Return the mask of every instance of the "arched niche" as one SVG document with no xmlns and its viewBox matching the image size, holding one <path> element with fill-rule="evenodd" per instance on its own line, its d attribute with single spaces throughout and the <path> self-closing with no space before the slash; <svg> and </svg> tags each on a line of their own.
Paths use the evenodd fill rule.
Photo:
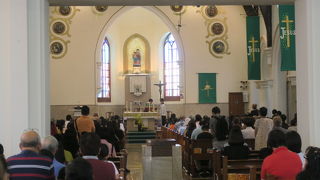
<svg viewBox="0 0 320 180">
<path fill-rule="evenodd" d="M 125 41 L 123 49 L 123 70 L 124 74 L 141 73 L 150 73 L 150 47 L 149 43 L 147 39 L 141 35 L 136 33 L 132 35 Z M 140 66 L 135 64 L 134 59 L 137 55 L 135 54 L 139 54 L 140 62 Z"/>
</svg>

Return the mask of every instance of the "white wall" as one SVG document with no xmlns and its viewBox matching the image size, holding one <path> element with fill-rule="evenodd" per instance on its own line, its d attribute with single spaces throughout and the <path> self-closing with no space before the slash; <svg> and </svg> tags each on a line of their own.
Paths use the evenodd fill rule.
<svg viewBox="0 0 320 180">
<path fill-rule="evenodd" d="M 217 103 L 223 103 L 228 102 L 228 92 L 235 92 L 240 91 L 240 80 L 247 80 L 246 39 L 246 29 L 244 11 L 242 6 L 218 6 L 219 11 L 224 13 L 227 18 L 228 33 L 230 50 L 231 54 L 226 56 L 222 59 L 216 59 L 210 53 L 206 42 L 207 27 L 204 23 L 204 18 L 197 12 L 200 8 L 190 6 L 182 17 L 182 27 L 180 33 L 184 52 L 185 98 L 186 103 L 198 103 L 198 77 L 197 73 L 206 72 L 213 72 L 218 73 L 217 78 Z M 120 7 L 109 7 L 105 14 L 101 15 L 97 15 L 93 13 L 91 7 L 75 7 L 80 9 L 72 20 L 71 29 L 71 42 L 68 47 L 68 52 L 64 58 L 51 60 L 51 100 L 53 105 L 95 104 L 95 59 L 96 46 L 103 30 L 110 18 Z M 122 48 L 125 40 L 131 35 L 135 33 L 141 34 L 149 41 L 151 49 L 151 70 L 153 83 L 159 81 L 159 61 L 161 56 L 159 46 L 164 35 L 170 30 L 155 14 L 147 9 L 141 8 L 133 8 L 118 16 L 114 22 L 107 29 L 107 36 L 110 40 L 111 45 L 112 81 L 112 102 L 107 104 L 113 105 L 124 104 L 124 83 L 122 75 L 122 65 L 123 55 Z M 173 24 L 177 24 L 179 16 L 173 14 L 169 7 L 157 7 L 170 19 Z M 153 86 L 152 91 L 152 98 L 157 99 L 158 95 L 157 88 Z"/>
</svg>

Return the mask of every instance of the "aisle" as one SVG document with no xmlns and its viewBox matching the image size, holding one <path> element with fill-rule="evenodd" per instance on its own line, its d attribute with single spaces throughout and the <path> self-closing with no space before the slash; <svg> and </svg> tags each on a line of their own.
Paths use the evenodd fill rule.
<svg viewBox="0 0 320 180">
<path fill-rule="evenodd" d="M 142 144 L 126 144 L 126 148 L 128 151 L 128 162 L 127 166 L 130 171 L 130 172 L 127 177 L 127 180 L 142 180 L 143 173 L 142 170 L 142 160 L 141 158 Z"/>
</svg>

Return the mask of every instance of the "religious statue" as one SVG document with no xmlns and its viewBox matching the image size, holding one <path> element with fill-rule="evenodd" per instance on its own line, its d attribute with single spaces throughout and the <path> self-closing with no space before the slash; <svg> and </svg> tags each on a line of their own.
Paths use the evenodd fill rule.
<svg viewBox="0 0 320 180">
<path fill-rule="evenodd" d="M 141 67 L 141 56 L 139 48 L 138 50 L 137 48 L 135 52 L 133 52 L 132 57 L 133 63 L 133 67 Z"/>
</svg>

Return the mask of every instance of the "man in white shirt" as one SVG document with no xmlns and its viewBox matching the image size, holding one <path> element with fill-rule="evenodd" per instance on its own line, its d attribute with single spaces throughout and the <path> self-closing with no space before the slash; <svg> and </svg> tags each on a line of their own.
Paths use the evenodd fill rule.
<svg viewBox="0 0 320 180">
<path fill-rule="evenodd" d="M 160 105 L 160 112 L 159 113 L 161 117 L 162 122 L 162 126 L 165 126 L 166 122 L 166 118 L 167 112 L 166 107 L 164 103 L 164 99 L 162 97 L 160 100 L 161 104 Z"/>
</svg>

